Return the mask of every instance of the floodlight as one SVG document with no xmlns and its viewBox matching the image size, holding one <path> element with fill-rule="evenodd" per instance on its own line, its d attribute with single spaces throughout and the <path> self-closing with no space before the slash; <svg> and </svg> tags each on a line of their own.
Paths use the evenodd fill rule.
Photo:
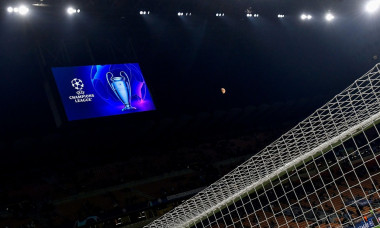
<svg viewBox="0 0 380 228">
<path fill-rule="evenodd" d="M 332 21 L 335 17 L 332 13 L 328 12 L 325 16 L 325 19 L 328 21 Z"/>
<path fill-rule="evenodd" d="M 259 17 L 259 14 L 255 14 L 252 16 L 256 17 Z"/>
<path fill-rule="evenodd" d="M 67 10 L 67 13 L 71 15 L 77 12 L 76 11 L 76 10 L 71 7 L 70 6 Z"/>
<path fill-rule="evenodd" d="M 284 18 L 285 16 L 286 15 L 280 14 L 278 14 L 278 18 Z"/>
<path fill-rule="evenodd" d="M 12 7 L 8 7 L 7 9 L 8 13 L 13 13 L 14 9 Z"/>
<path fill-rule="evenodd" d="M 311 20 L 312 18 L 313 17 L 309 14 L 301 14 L 300 18 L 302 19 L 300 20 Z"/>
<path fill-rule="evenodd" d="M 23 5 L 22 4 L 19 8 L 19 10 L 18 10 L 20 15 L 25 15 L 29 12 L 29 8 Z"/>
<path fill-rule="evenodd" d="M 80 13 L 80 9 L 76 9 L 72 7 L 68 7 L 67 9 L 67 13 L 70 15 L 72 15 L 76 13 Z"/>
<path fill-rule="evenodd" d="M 365 10 L 369 13 L 373 13 L 377 11 L 379 9 L 380 5 L 380 0 L 372 0 L 368 2 L 367 3 L 365 6 Z"/>
</svg>

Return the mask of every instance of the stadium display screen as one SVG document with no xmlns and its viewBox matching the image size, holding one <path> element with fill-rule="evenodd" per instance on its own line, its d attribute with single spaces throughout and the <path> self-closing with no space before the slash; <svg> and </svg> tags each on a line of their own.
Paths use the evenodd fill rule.
<svg viewBox="0 0 380 228">
<path fill-rule="evenodd" d="M 54 67 L 52 70 L 55 80 L 68 120 L 76 120 L 139 112 L 155 110 L 154 104 L 143 76 L 140 68 L 137 63 L 129 63 L 127 64 L 95 65 L 86 66 L 64 67 Z"/>
</svg>

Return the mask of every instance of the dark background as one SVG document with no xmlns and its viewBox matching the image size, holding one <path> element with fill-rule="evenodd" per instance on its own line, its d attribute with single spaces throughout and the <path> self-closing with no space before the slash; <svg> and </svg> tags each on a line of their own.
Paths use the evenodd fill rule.
<svg viewBox="0 0 380 228">
<path fill-rule="evenodd" d="M 380 55 L 380 15 L 364 13 L 365 1 L 343 0 L 256 0 L 215 0 L 211 1 L 199 0 L 127 0 L 86 0 L 74 2 L 44 0 L 45 7 L 31 6 L 29 16 L 23 17 L 5 12 L 8 5 L 17 6 L 13 1 L 0 1 L 0 162 L 0 212 L 13 212 L 10 223 L 24 217 L 32 218 L 41 224 L 49 224 L 48 219 L 66 214 L 62 227 L 72 227 L 73 223 L 101 210 L 87 210 L 87 202 L 79 202 L 85 206 L 75 209 L 50 206 L 54 202 L 79 194 L 183 170 L 192 171 L 192 181 L 180 176 L 173 182 L 154 183 L 142 190 L 155 192 L 156 199 L 206 186 L 270 143 L 341 91 L 376 64 Z M 51 67 L 139 62 L 158 111 L 70 122 L 66 121 L 51 71 Z M 129 210 L 122 212 L 123 216 L 134 210 L 143 210 L 129 202 L 118 203 Z M 80 8 L 81 14 L 69 16 L 65 11 L 68 5 Z M 329 10 L 337 16 L 333 22 L 326 22 L 323 15 Z M 300 21 L 300 13 L 310 13 L 314 18 L 309 21 Z M 246 18 L 246 12 L 259 13 L 260 18 Z M 177 17 L 178 11 L 191 13 L 192 16 Z M 150 15 L 139 15 L 140 10 L 150 11 Z M 101 201 L 108 197 L 100 196 L 91 202 Z M 117 213 L 112 212 L 112 219 L 120 214 L 121 207 Z M 285 18 L 278 19 L 276 14 L 285 14 Z M 224 13 L 225 17 L 216 17 L 215 13 Z M 226 88 L 226 94 L 221 93 L 221 87 Z M 27 211 L 23 205 L 33 205 Z M 86 177 L 83 173 L 96 173 Z M 133 199 L 147 200 L 141 196 Z"/>
<path fill-rule="evenodd" d="M 23 17 L 6 13 L 6 7 L 15 3 L 1 1 L 0 36 L 0 144 L 2 168 L 6 170 L 10 167 L 24 173 L 31 162 L 34 166 L 60 164 L 63 158 L 74 161 L 80 156 L 89 162 L 96 157 L 100 163 L 148 153 L 164 155 L 167 147 L 210 140 L 213 136 L 221 138 L 249 134 L 260 128 L 275 128 L 287 122 L 294 124 L 308 115 L 346 87 L 376 64 L 380 49 L 380 16 L 366 14 L 363 9 L 365 1 L 340 0 L 336 1 L 265 0 L 214 1 L 194 0 L 174 1 L 165 0 L 151 1 L 93 1 L 70 2 L 81 9 L 81 13 L 70 17 L 65 12 L 68 1 L 44 1 L 48 7 L 31 7 L 30 15 Z M 158 111 L 107 118 L 101 118 L 70 123 L 66 122 L 49 67 L 118 63 L 138 62 L 146 79 Z M 329 23 L 324 20 L 324 15 L 329 9 L 336 15 L 336 19 Z M 302 21 L 298 18 L 302 12 L 312 13 L 312 21 Z M 259 18 L 246 18 L 246 10 L 261 14 Z M 177 11 L 192 12 L 192 17 L 177 17 Z M 248 117 L 243 118 L 246 107 L 253 107 L 254 113 Z M 127 130 L 132 127 L 140 129 L 138 135 L 130 135 Z M 139 10 L 150 10 L 150 15 L 139 15 Z M 215 17 L 216 12 L 225 12 L 225 17 Z M 277 132 L 278 136 L 292 125 L 288 125 Z M 279 13 L 286 14 L 284 19 L 276 18 Z M 226 113 L 233 113 L 227 118 L 218 118 Z M 220 87 L 226 88 L 226 94 L 221 95 Z"/>
</svg>

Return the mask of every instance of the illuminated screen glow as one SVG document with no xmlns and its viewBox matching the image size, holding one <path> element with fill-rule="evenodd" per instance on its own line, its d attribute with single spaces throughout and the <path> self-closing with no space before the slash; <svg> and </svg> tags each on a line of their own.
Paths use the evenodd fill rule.
<svg viewBox="0 0 380 228">
<path fill-rule="evenodd" d="M 154 104 L 139 66 L 137 63 L 129 63 L 127 64 L 95 65 L 86 66 L 64 67 L 54 67 L 52 70 L 65 111 L 68 121 L 132 113 L 155 110 Z"/>
</svg>

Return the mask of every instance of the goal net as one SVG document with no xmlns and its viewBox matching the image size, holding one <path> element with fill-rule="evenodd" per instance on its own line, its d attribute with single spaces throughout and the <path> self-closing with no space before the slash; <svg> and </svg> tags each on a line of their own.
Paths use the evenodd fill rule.
<svg viewBox="0 0 380 228">
<path fill-rule="evenodd" d="M 369 71 L 319 109 L 271 144 L 219 180 L 147 226 L 152 228 L 173 227 L 208 227 L 213 228 L 236 227 L 371 227 L 377 226 L 380 215 L 380 124 L 380 64 L 377 64 Z"/>
</svg>

